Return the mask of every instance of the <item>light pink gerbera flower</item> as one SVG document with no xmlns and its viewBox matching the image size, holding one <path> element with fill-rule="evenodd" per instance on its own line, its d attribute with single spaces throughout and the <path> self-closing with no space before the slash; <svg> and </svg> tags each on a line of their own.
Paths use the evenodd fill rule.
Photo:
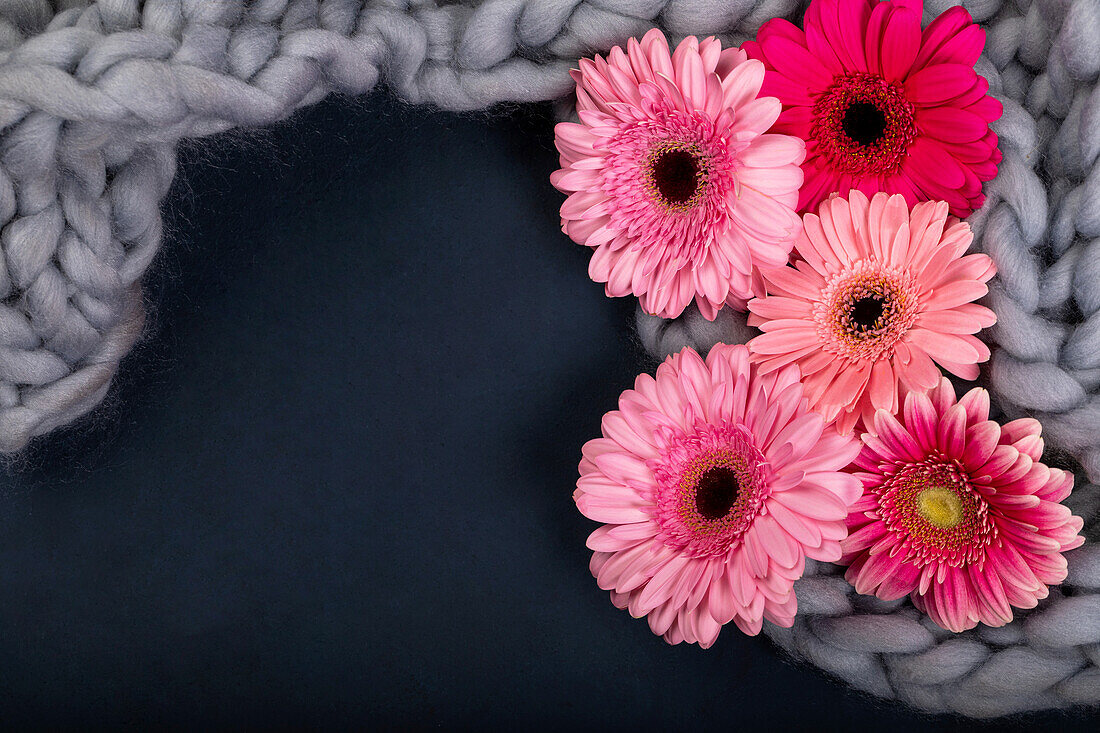
<svg viewBox="0 0 1100 733">
<path fill-rule="evenodd" d="M 758 634 L 764 617 L 781 626 L 791 626 L 797 608 L 792 583 L 803 574 L 805 557 L 832 562 L 839 558 L 848 509 L 861 493 L 858 479 L 842 471 L 859 451 L 858 441 L 841 436 L 806 406 L 796 366 L 761 376 L 750 363 L 746 347 L 718 344 L 704 360 L 690 348 L 670 357 L 657 369 L 656 378 L 644 374 L 619 398 L 619 409 L 603 416 L 603 436 L 585 444 L 574 498 L 583 515 L 606 524 L 593 532 L 586 543 L 594 552 L 590 567 L 601 588 L 610 591 L 613 603 L 638 618 L 648 615 L 650 628 L 671 643 L 696 642 L 706 648 L 714 642 L 722 626 L 732 620 L 746 634 Z"/>
<path fill-rule="evenodd" d="M 944 378 L 931 394 L 913 393 L 906 398 L 902 423 L 882 409 L 874 417 L 875 435 L 863 435 L 864 448 L 855 464 L 865 492 L 847 520 L 852 534 L 843 542 L 843 564 L 850 564 L 846 576 L 859 592 L 890 601 L 910 594 L 914 604 L 944 628 L 958 633 L 980 623 L 998 627 L 1012 621 L 1012 608 L 1031 608 L 1048 595 L 1048 586 L 1064 581 L 1068 567 L 1062 553 L 1083 544 L 1082 520 L 1061 503 L 1073 490 L 1073 474 L 1040 463 L 1043 450 L 1040 423 L 1027 417 L 1002 426 L 989 420 L 989 395 L 978 387 L 957 401 L 952 385 Z"/>
<path fill-rule="evenodd" d="M 576 242 L 595 248 L 588 272 L 613 298 L 635 293 L 646 312 L 668 318 L 677 316 L 694 300 L 705 317 L 711 320 L 725 303 L 742 308 L 751 293 L 752 269 L 783 266 L 801 224 L 794 210 L 802 180 L 803 143 L 798 138 L 764 133 L 775 122 L 781 107 L 776 98 L 757 98 L 765 69 L 736 48 L 722 50 L 717 39 L 686 38 L 671 56 L 665 36 L 655 28 L 639 42 L 631 38 L 625 52 L 615 46 L 606 58 L 582 59 L 573 76 L 577 83 L 577 108 L 581 123 L 559 123 L 554 130 L 562 168 L 551 176 L 552 185 L 569 195 L 561 209 L 563 231 Z"/>
<path fill-rule="evenodd" d="M 870 196 L 879 191 L 902 194 L 911 205 L 924 200 L 947 200 L 952 214 L 963 218 L 983 203 L 982 183 L 995 177 L 1001 157 L 997 136 L 988 125 L 1002 115 L 1002 105 L 987 93 L 990 85 L 973 68 L 984 47 L 985 33 L 962 7 L 948 8 L 921 33 L 922 0 L 812 0 L 806 12 L 802 31 L 783 19 L 771 19 L 760 28 L 756 41 L 744 44 L 748 54 L 768 66 L 762 92 L 780 98 L 785 108 L 773 130 L 806 139 L 805 182 L 799 201 L 799 211 L 811 211 L 831 193 L 857 188 Z"/>
<path fill-rule="evenodd" d="M 967 224 L 950 217 L 945 202 L 924 202 L 910 210 L 900 195 L 877 194 L 871 200 L 854 189 L 848 199 L 833 197 L 821 204 L 818 214 L 805 214 L 803 233 L 795 244 L 796 266 L 763 272 L 767 296 L 749 302 L 749 323 L 765 331 L 747 344 L 765 373 L 795 362 L 801 367 L 810 404 L 847 434 L 862 416 L 867 425 L 879 407 L 895 414 L 906 391 L 926 391 L 938 385 L 941 375 L 935 363 L 962 378 L 972 380 L 979 375 L 978 363 L 989 359 L 989 348 L 973 335 L 996 321 L 993 311 L 971 302 L 987 293 L 986 283 L 996 272 L 994 261 L 983 253 L 963 256 L 974 236 Z"/>
</svg>

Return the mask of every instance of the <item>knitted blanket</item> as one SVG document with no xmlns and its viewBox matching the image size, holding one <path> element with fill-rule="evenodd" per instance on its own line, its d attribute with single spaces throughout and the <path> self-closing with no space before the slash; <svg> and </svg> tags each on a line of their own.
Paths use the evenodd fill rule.
<svg viewBox="0 0 1100 733">
<path fill-rule="evenodd" d="M 143 327 L 141 279 L 162 242 L 160 203 L 175 175 L 176 145 L 183 138 L 272 123 L 331 93 L 362 94 L 382 81 L 406 100 L 454 110 L 480 109 L 496 103 L 564 99 L 573 87 L 567 72 L 578 57 L 610 48 L 657 25 L 674 37 L 714 34 L 738 44 L 771 16 L 802 17 L 799 0 L 371 0 L 0 0 L 0 450 L 9 452 L 95 408 Z M 1022 710 L 1100 703 L 1100 293 L 1100 0 L 961 0 L 988 32 L 988 48 L 978 67 L 1005 108 L 995 127 L 1004 156 L 998 177 L 986 186 L 988 201 L 971 219 L 978 247 L 996 260 L 999 272 L 988 301 L 1000 318 L 989 334 L 994 357 L 983 379 L 1004 416 L 1036 415 L 1044 424 L 1050 462 L 1075 469 L 1079 483 L 1067 504 L 1086 520 L 1087 545 L 1068 554 L 1070 577 L 1047 601 L 1006 627 L 950 634 L 921 617 L 907 600 L 888 603 L 856 594 L 832 565 L 811 563 L 797 587 L 800 614 L 793 629 L 764 628 L 781 647 L 862 690 L 929 710 L 990 717 Z M 671 323 L 638 316 L 641 340 L 658 356 L 688 343 L 703 350 L 719 340 L 744 342 L 749 331 L 733 312 L 710 324 L 691 312 Z M 926 0 L 926 21 L 955 1 Z"/>
</svg>

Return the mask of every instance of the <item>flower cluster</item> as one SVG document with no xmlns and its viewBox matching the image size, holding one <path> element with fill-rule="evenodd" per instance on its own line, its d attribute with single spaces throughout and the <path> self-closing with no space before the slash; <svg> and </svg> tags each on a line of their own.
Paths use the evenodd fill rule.
<svg viewBox="0 0 1100 733">
<path fill-rule="evenodd" d="M 968 253 L 974 237 L 965 218 L 983 203 L 982 185 L 996 175 L 1001 156 L 991 124 L 1002 111 L 974 66 L 984 46 L 984 32 L 961 7 L 950 8 L 922 30 L 922 0 L 811 0 L 801 27 L 771 19 L 741 48 L 722 48 L 717 39 L 687 37 L 673 50 L 659 29 L 574 69 L 578 120 L 555 127 L 561 165 L 551 182 L 568 196 L 560 209 L 564 233 L 593 250 L 589 272 L 614 297 L 634 294 L 646 313 L 674 319 L 692 304 L 711 321 L 724 306 L 743 310 L 760 333 L 744 345 L 717 344 L 705 358 L 687 348 L 637 380 L 602 421 L 602 436 L 585 444 L 574 500 L 583 515 L 603 524 L 589 536 L 592 573 L 613 601 L 668 640 L 710 646 L 727 622 L 755 635 L 766 621 L 790 627 L 797 609 L 795 585 L 808 559 L 844 564 L 855 591 L 891 600 L 909 596 L 915 606 L 948 631 L 1009 623 L 1015 608 L 1031 608 L 1067 575 L 1064 553 L 1081 544 L 1082 521 L 1060 503 L 1072 491 L 1073 475 L 1042 463 L 1041 425 L 1028 418 L 1001 425 L 989 418 L 989 395 L 978 387 L 959 399 L 942 372 L 973 381 L 991 352 L 977 334 L 997 321 L 994 312 L 979 303 L 997 269 L 988 255 Z"/>
</svg>

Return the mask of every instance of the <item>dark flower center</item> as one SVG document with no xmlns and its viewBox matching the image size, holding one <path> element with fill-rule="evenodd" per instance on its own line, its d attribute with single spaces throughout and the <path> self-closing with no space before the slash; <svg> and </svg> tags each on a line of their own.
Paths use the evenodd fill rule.
<svg viewBox="0 0 1100 733">
<path fill-rule="evenodd" d="M 857 300 L 853 305 L 849 317 L 852 324 L 861 331 L 869 331 L 877 327 L 884 311 L 884 304 L 881 298 L 873 296 L 866 296 Z"/>
<path fill-rule="evenodd" d="M 878 269 L 882 265 L 863 261 L 857 270 L 839 273 L 828 283 L 825 307 L 815 314 L 815 320 L 828 334 L 826 345 L 827 349 L 848 359 L 876 361 L 892 355 L 897 342 L 912 328 L 918 315 L 918 291 L 907 272 Z"/>
<path fill-rule="evenodd" d="M 883 111 L 875 105 L 867 102 L 857 101 L 849 105 L 842 115 L 842 128 L 845 134 L 853 141 L 863 146 L 871 145 L 879 141 L 886 131 L 887 121 Z"/>
<path fill-rule="evenodd" d="M 661 151 L 652 164 L 652 180 L 660 196 L 671 205 L 685 204 L 695 195 L 699 187 L 701 167 L 698 157 L 690 151 L 679 149 Z"/>
<path fill-rule="evenodd" d="M 746 425 L 705 425 L 689 434 L 673 436 L 664 456 L 647 462 L 657 482 L 656 518 L 661 528 L 661 537 L 667 546 L 684 550 L 692 557 L 711 557 L 723 554 L 745 534 L 763 509 L 768 493 L 768 467 L 765 457 L 756 447 Z"/>
<path fill-rule="evenodd" d="M 833 79 L 834 83 L 817 97 L 813 109 L 813 123 L 811 134 L 821 154 L 837 171 L 860 176 L 889 174 L 899 170 L 917 133 L 914 117 L 916 107 L 906 98 L 903 86 L 888 82 L 876 74 L 859 73 Z"/>
<path fill-rule="evenodd" d="M 728 514 L 736 501 L 740 490 L 740 483 L 736 473 L 729 468 L 722 466 L 716 466 L 706 471 L 700 478 L 697 485 L 695 499 L 697 513 L 705 519 L 712 520 L 721 519 Z"/>
</svg>

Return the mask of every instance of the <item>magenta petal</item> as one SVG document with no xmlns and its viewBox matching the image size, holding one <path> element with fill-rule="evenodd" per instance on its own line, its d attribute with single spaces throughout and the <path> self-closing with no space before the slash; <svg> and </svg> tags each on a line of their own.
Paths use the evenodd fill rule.
<svg viewBox="0 0 1100 733">
<path fill-rule="evenodd" d="M 922 35 L 921 50 L 915 62 L 915 66 L 922 67 L 928 63 L 934 54 L 942 48 L 943 44 L 955 36 L 963 29 L 973 24 L 972 17 L 966 9 L 960 6 L 954 6 L 945 11 L 932 21 L 924 31 Z"/>
<path fill-rule="evenodd" d="M 909 72 L 919 49 L 921 32 L 920 27 L 920 16 L 912 10 L 898 7 L 890 16 L 886 23 L 882 39 L 881 64 L 884 77 L 890 81 L 903 81 Z"/>
<path fill-rule="evenodd" d="M 978 25 L 969 25 L 944 42 L 929 58 L 928 63 L 958 63 L 969 65 L 976 63 L 985 45 L 985 31 Z"/>
<path fill-rule="evenodd" d="M 901 566 L 902 559 L 900 554 L 892 556 L 886 552 L 869 555 L 866 562 L 858 574 L 853 584 L 858 593 L 869 595 L 873 594 L 877 595 L 879 587 L 891 576 L 895 574 Z"/>
<path fill-rule="evenodd" d="M 928 106 L 944 103 L 957 98 L 974 88 L 977 83 L 977 75 L 971 66 L 959 64 L 939 64 L 918 70 L 907 78 L 905 82 L 906 97 L 919 106 Z"/>
<path fill-rule="evenodd" d="M 867 70 L 864 41 L 867 21 L 871 13 L 871 5 L 863 0 L 838 0 L 834 3 L 817 3 L 821 9 L 820 17 L 824 34 L 833 44 L 839 58 L 844 61 L 847 68 L 859 71 Z"/>
<path fill-rule="evenodd" d="M 879 588 L 877 594 L 882 600 L 895 600 L 911 593 L 916 589 L 920 571 L 914 564 L 902 563 L 896 567 L 894 571 L 884 579 Z"/>
<path fill-rule="evenodd" d="M 820 91 L 832 84 L 832 75 L 827 72 L 805 46 L 785 37 L 777 37 L 770 40 L 765 46 L 769 61 L 778 72 L 789 78 L 798 79 L 805 82 L 811 91 Z"/>
<path fill-rule="evenodd" d="M 965 143 L 981 139 L 988 132 L 988 123 L 986 119 L 972 112 L 955 108 L 935 107 L 918 110 L 915 118 L 917 127 L 922 133 L 942 141 L 952 143 Z"/>
<path fill-rule="evenodd" d="M 933 192 L 960 188 L 966 181 L 961 165 L 936 142 L 927 138 L 920 137 L 910 146 L 909 155 L 903 166 L 904 170 L 927 191 Z"/>
</svg>

